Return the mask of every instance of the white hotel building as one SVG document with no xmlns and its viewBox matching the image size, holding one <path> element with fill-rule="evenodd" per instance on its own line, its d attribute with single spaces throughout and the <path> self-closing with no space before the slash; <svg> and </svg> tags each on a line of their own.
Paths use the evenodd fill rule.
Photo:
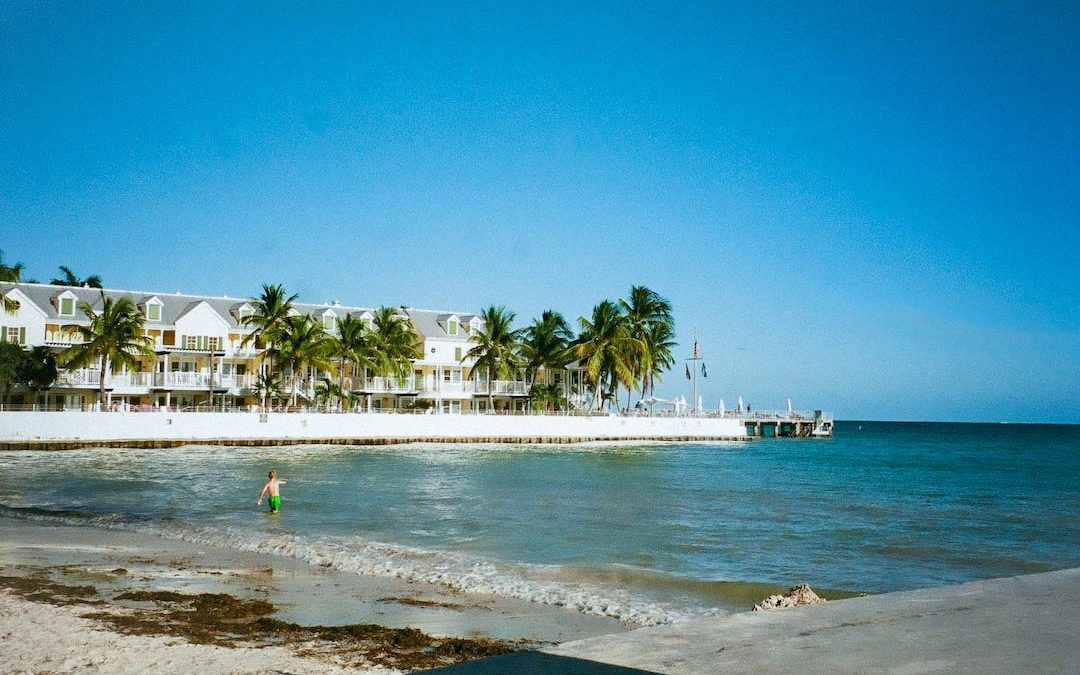
<svg viewBox="0 0 1080 675">
<path fill-rule="evenodd" d="M 140 369 L 105 374 L 109 405 L 135 409 L 185 409 L 232 408 L 251 409 L 261 403 L 255 388 L 256 377 L 265 364 L 254 341 L 243 344 L 252 330 L 241 321 L 254 310 L 252 299 L 106 289 L 104 293 L 112 298 L 129 297 L 143 314 L 145 333 L 153 339 L 154 358 L 140 357 Z M 522 371 L 512 380 L 487 382 L 485 372 L 472 372 L 471 361 L 462 359 L 470 347 L 470 336 L 481 326 L 480 317 L 470 313 L 403 308 L 398 311 L 407 317 L 422 340 L 422 357 L 413 360 L 412 376 L 401 379 L 379 377 L 346 369 L 343 388 L 362 395 L 364 409 L 382 410 L 424 407 L 447 413 L 486 411 L 490 387 L 496 410 L 524 410 L 529 386 Z M 18 304 L 13 314 L 0 310 L 0 338 L 28 348 L 43 345 L 58 352 L 82 339 L 63 327 L 90 323 L 79 307 L 83 302 L 100 309 L 101 289 L 26 283 L 0 283 L 0 293 Z M 35 405 L 52 409 L 87 409 L 97 403 L 100 372 L 96 366 L 62 370 L 53 387 L 39 395 L 14 387 L 7 402 L 14 407 Z M 332 336 L 339 320 L 348 314 L 365 321 L 372 319 L 374 309 L 333 304 L 294 303 L 294 312 L 315 317 Z M 570 400 L 581 400 L 588 394 L 581 370 L 571 368 L 542 374 L 547 383 L 559 385 Z M 299 405 L 311 405 L 315 386 L 324 376 L 336 383 L 340 378 L 336 366 L 329 372 L 311 371 L 302 374 Z M 282 384 L 283 396 L 288 397 L 289 384 Z"/>
</svg>

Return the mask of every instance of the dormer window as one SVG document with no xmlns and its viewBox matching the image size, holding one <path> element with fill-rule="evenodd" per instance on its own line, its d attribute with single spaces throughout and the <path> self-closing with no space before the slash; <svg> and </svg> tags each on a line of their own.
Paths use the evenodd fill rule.
<svg viewBox="0 0 1080 675">
<path fill-rule="evenodd" d="M 447 333 L 452 336 L 458 335 L 459 323 L 457 319 L 450 319 L 447 324 Z"/>
<path fill-rule="evenodd" d="M 141 306 L 146 321 L 155 322 L 160 322 L 162 315 L 162 303 L 155 295 L 144 299 L 140 306 Z"/>
<path fill-rule="evenodd" d="M 57 297 L 57 310 L 59 315 L 65 317 L 73 317 L 75 314 L 77 302 L 77 297 L 72 293 L 66 292 Z"/>
<path fill-rule="evenodd" d="M 474 332 L 478 330 L 482 327 L 482 322 L 479 317 L 475 317 L 469 321 L 470 331 Z"/>
<path fill-rule="evenodd" d="M 325 314 L 323 317 L 323 327 L 326 332 L 331 333 L 335 332 L 336 324 L 336 317 L 331 314 Z"/>
</svg>

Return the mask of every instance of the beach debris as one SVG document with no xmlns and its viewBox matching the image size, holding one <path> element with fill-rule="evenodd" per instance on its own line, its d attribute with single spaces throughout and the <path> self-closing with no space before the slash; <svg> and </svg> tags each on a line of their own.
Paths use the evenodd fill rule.
<svg viewBox="0 0 1080 675">
<path fill-rule="evenodd" d="M 337 626 L 301 625 L 273 618 L 279 609 L 263 598 L 244 598 L 222 593 L 182 593 L 174 591 L 133 589 L 117 593 L 107 591 L 104 598 L 94 585 L 72 586 L 50 581 L 48 569 L 42 569 L 26 576 L 0 576 L 0 593 L 6 591 L 33 601 L 57 605 L 84 605 L 96 607 L 94 611 L 80 612 L 79 616 L 99 622 L 114 632 L 125 635 L 158 635 L 179 638 L 193 644 L 240 648 L 271 646 L 288 648 L 300 657 L 312 658 L 347 668 L 378 668 L 407 672 L 448 666 L 458 663 L 537 647 L 528 640 L 513 641 L 479 636 L 465 637 L 432 636 L 414 628 L 398 628 L 367 624 Z M 433 606 L 452 606 L 434 602 Z M 430 605 L 420 600 L 422 608 Z"/>
<path fill-rule="evenodd" d="M 763 611 L 775 609 L 781 609 L 805 605 L 824 603 L 826 600 L 820 597 L 807 584 L 799 584 L 783 594 L 771 595 L 753 608 L 754 611 Z"/>
</svg>

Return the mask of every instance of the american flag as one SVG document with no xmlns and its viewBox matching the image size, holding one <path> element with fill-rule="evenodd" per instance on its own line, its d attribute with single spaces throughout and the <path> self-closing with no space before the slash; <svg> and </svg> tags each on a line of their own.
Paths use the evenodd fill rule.
<svg viewBox="0 0 1080 675">
<path fill-rule="evenodd" d="M 696 359 L 700 358 L 700 352 L 698 342 L 695 340 L 693 347 L 693 358 Z"/>
</svg>

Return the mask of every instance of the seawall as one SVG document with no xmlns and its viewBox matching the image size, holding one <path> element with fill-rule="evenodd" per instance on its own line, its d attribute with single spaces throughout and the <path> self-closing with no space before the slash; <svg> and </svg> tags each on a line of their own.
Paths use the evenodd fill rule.
<svg viewBox="0 0 1080 675">
<path fill-rule="evenodd" d="M 741 420 L 727 418 L 583 416 L 424 415 L 379 413 L 99 412 L 0 412 L 0 450 L 57 450 L 90 447 L 174 447 L 189 444 L 233 445 L 277 445 L 310 444 L 367 445 L 420 442 L 527 443 L 571 443 L 597 441 L 736 441 L 749 440 Z"/>
</svg>

